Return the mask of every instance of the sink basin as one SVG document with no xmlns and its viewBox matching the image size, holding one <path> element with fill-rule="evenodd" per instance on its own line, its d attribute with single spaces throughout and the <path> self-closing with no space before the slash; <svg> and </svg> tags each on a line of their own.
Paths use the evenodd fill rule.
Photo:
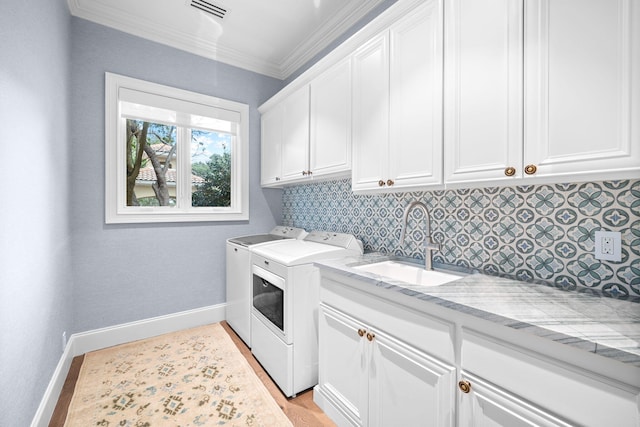
<svg viewBox="0 0 640 427">
<path fill-rule="evenodd" d="M 355 269 L 375 274 L 392 279 L 414 284 L 425 286 L 438 286 L 461 278 L 462 276 L 430 270 L 428 271 L 421 267 L 393 261 L 383 261 L 354 267 Z"/>
</svg>

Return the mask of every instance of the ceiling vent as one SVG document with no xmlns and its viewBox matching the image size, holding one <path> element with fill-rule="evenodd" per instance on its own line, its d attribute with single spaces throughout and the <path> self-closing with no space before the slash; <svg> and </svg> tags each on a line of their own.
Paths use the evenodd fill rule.
<svg viewBox="0 0 640 427">
<path fill-rule="evenodd" d="M 228 8 L 221 6 L 209 1 L 201 0 L 188 0 L 187 3 L 191 6 L 216 18 L 220 20 L 223 20 L 229 12 Z"/>
</svg>

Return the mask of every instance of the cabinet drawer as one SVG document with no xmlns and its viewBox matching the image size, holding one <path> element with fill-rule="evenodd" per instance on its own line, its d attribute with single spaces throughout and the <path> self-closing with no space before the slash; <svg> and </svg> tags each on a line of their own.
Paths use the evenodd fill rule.
<svg viewBox="0 0 640 427">
<path fill-rule="evenodd" d="M 573 427 L 572 425 L 540 408 L 534 406 L 512 393 L 506 392 L 494 386 L 489 382 L 463 371 L 460 378 L 462 383 L 472 384 L 471 389 L 458 395 L 458 404 L 460 416 L 460 426 L 483 426 L 488 425 L 495 426 L 522 427 Z"/>
<path fill-rule="evenodd" d="M 385 299 L 361 292 L 323 276 L 320 293 L 320 301 L 326 304 L 359 319 L 371 327 L 397 338 L 441 360 L 450 361 L 454 360 L 454 349 L 453 340 L 455 328 L 454 324 L 437 317 L 418 312 Z"/>
<path fill-rule="evenodd" d="M 545 356 L 543 347 L 537 353 L 488 336 L 467 328 L 462 329 L 461 367 L 464 372 L 490 379 L 492 383 L 506 391 L 548 411 L 579 425 L 592 426 L 614 425 L 619 426 L 638 426 L 640 422 L 637 400 L 640 392 L 638 388 L 611 380 L 578 368 L 574 368 L 564 363 Z"/>
</svg>

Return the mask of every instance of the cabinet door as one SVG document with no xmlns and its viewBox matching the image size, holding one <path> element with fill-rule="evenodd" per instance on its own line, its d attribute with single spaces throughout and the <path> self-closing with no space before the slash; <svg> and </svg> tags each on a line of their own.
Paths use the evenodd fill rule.
<svg viewBox="0 0 640 427">
<path fill-rule="evenodd" d="M 474 405 L 481 405 L 476 411 L 485 412 L 488 417 L 498 417 L 502 410 L 520 413 L 511 407 L 521 406 L 531 413 L 542 412 L 555 415 L 571 425 L 592 426 L 638 427 L 640 421 L 638 407 L 638 387 L 632 387 L 588 370 L 581 371 L 583 363 L 575 360 L 569 364 L 544 356 L 554 351 L 554 343 L 550 341 L 533 344 L 535 351 L 521 347 L 492 335 L 501 329 L 494 324 L 492 328 L 479 331 L 466 326 L 462 327 L 460 363 L 462 371 L 471 383 L 471 390 L 481 394 Z M 627 378 L 638 377 L 637 372 L 626 374 Z M 486 384 L 485 379 L 494 388 L 496 392 Z M 549 425 L 563 425 L 555 421 Z"/>
<path fill-rule="evenodd" d="M 527 0 L 525 44 L 527 48 L 526 67 L 526 106 L 525 163 L 538 167 L 535 176 L 586 174 L 593 180 L 595 173 L 613 171 L 614 175 L 633 170 L 640 171 L 640 34 L 640 6 L 631 0 Z"/>
<path fill-rule="evenodd" d="M 282 105 L 276 105 L 275 107 L 265 112 L 261 116 L 261 185 L 266 186 L 277 184 L 281 178 L 281 163 L 282 143 L 283 109 Z"/>
<path fill-rule="evenodd" d="M 379 332 L 375 332 L 373 339 L 370 343 L 372 355 L 369 370 L 369 379 L 370 396 L 367 426 L 453 426 L 455 422 L 455 367 L 444 364 L 409 346 Z"/>
<path fill-rule="evenodd" d="M 452 0 L 446 2 L 445 11 L 445 143 L 445 183 L 506 180 L 505 170 L 511 167 L 515 169 L 514 177 L 522 177 L 522 128 L 523 102 L 522 98 L 523 60 L 523 0 Z"/>
<path fill-rule="evenodd" d="M 249 251 L 231 244 L 227 244 L 226 253 L 226 319 L 229 324 L 246 344 L 251 347 L 250 333 L 251 313 L 251 276 L 250 269 L 251 267 Z"/>
<path fill-rule="evenodd" d="M 309 169 L 309 86 L 304 86 L 286 98 L 283 102 L 283 135 L 282 158 L 282 180 L 302 179 L 306 177 Z"/>
<path fill-rule="evenodd" d="M 311 82 L 310 129 L 310 169 L 315 177 L 351 170 L 351 64 L 348 60 L 340 63 Z"/>
<path fill-rule="evenodd" d="M 318 385 L 322 394 L 326 395 L 344 418 L 354 425 L 363 425 L 363 412 L 366 412 L 368 398 L 366 373 L 368 368 L 364 345 L 368 343 L 358 331 L 364 331 L 365 327 L 352 318 L 321 303 L 319 313 L 319 376 Z"/>
<path fill-rule="evenodd" d="M 388 32 L 373 39 L 355 52 L 353 58 L 353 163 L 352 186 L 353 190 L 365 190 L 379 188 L 379 181 L 386 182 L 387 178 L 386 164 L 388 160 L 389 94 L 389 77 Z"/>
<path fill-rule="evenodd" d="M 390 31 L 390 107 L 389 176 L 394 182 L 393 186 L 404 188 L 442 183 L 442 58 L 443 28 L 442 2 L 438 0 L 428 2 L 392 27 Z"/>
<path fill-rule="evenodd" d="M 468 393 L 459 392 L 459 427 L 491 427 L 495 426 L 512 427 L 529 427 L 533 426 L 548 427 L 568 427 L 572 424 L 566 423 L 550 414 L 546 413 L 522 400 L 510 393 L 499 389 L 480 379 L 469 374 L 463 374 L 462 379 L 470 384 L 470 389 Z"/>
</svg>

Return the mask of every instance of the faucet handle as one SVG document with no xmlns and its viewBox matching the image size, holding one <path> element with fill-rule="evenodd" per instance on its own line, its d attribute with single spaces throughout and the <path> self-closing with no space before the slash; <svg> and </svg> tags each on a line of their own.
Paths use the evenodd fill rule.
<svg viewBox="0 0 640 427">
<path fill-rule="evenodd" d="M 431 238 L 427 238 L 429 239 L 425 240 L 424 247 L 425 249 L 434 251 L 432 250 L 440 251 L 441 249 L 441 245 L 442 244 L 433 242 Z"/>
<path fill-rule="evenodd" d="M 427 237 L 424 242 L 425 256 L 425 270 L 433 270 L 432 261 L 432 252 L 435 250 L 439 251 L 441 249 L 441 245 L 432 241 L 431 237 Z"/>
</svg>

